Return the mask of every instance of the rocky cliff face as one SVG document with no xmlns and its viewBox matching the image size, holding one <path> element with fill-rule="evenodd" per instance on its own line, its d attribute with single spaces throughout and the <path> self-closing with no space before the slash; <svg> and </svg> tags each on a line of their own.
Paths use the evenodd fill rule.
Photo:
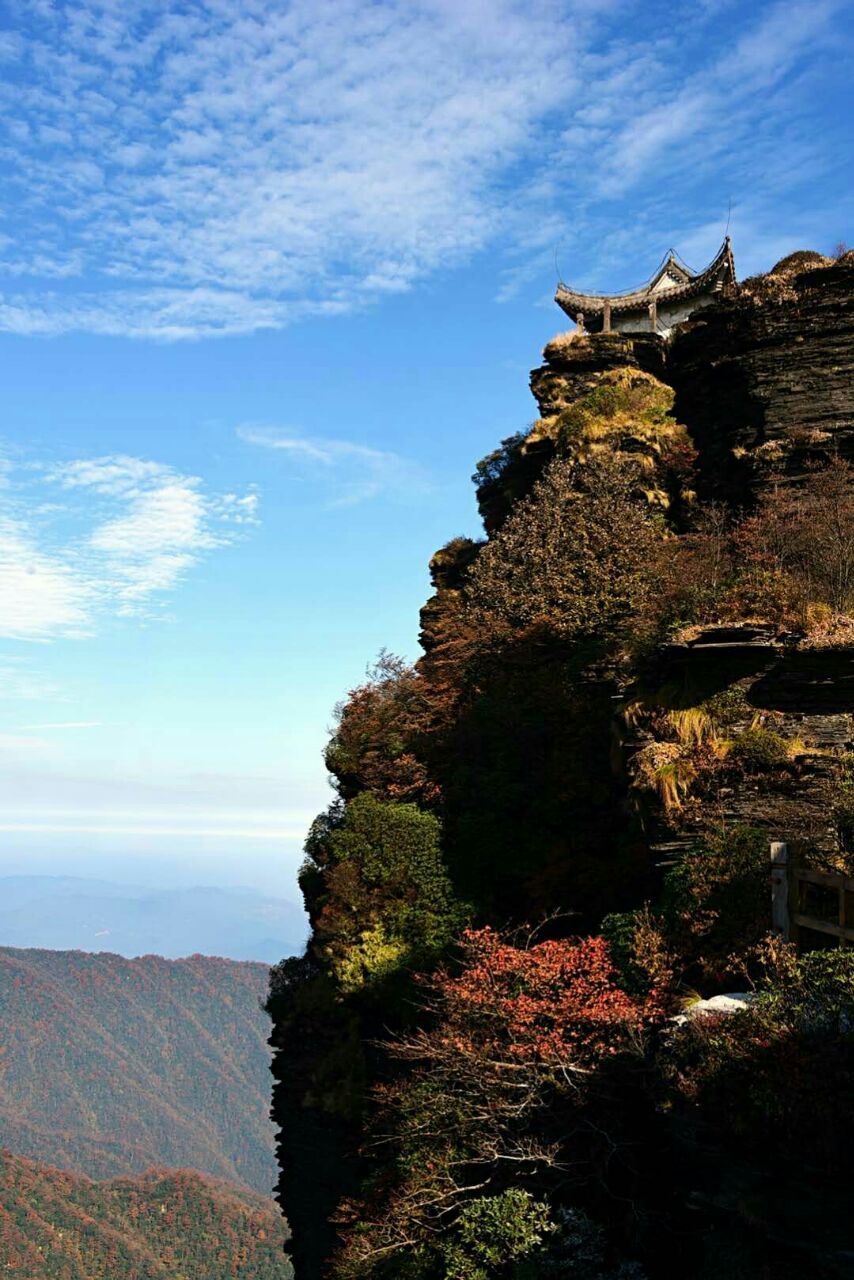
<svg viewBox="0 0 854 1280">
<path fill-rule="evenodd" d="M 804 253 L 737 287 L 665 341 L 653 334 L 559 335 L 530 379 L 541 417 L 482 461 L 474 475 L 486 538 L 451 540 L 430 563 L 435 593 L 421 612 L 423 656 L 414 670 L 391 670 L 351 695 L 327 758 L 342 800 L 314 824 L 301 881 L 316 929 L 305 959 L 280 965 L 272 987 L 283 1207 L 294 1228 L 292 1250 L 298 1277 L 379 1278 L 569 1274 L 577 1260 L 565 1226 L 588 1213 L 614 1259 L 639 1258 L 650 1280 L 710 1280 L 725 1265 L 747 1280 L 786 1280 L 796 1273 L 836 1277 L 838 1200 L 854 1148 L 854 1113 L 842 1088 L 814 1097 L 812 1078 L 850 1079 L 850 1040 L 819 1044 L 772 1010 L 765 1023 L 675 1039 L 669 1019 L 689 984 L 709 996 L 758 971 L 769 920 L 768 841 L 782 837 L 820 865 L 854 867 L 854 474 L 837 459 L 854 453 L 854 254 L 835 262 Z M 444 1114 L 496 1060 L 493 1042 L 482 1064 L 470 1025 L 449 1056 L 439 1008 L 419 1003 L 423 976 L 460 965 L 468 995 L 522 1070 L 516 1033 L 477 985 L 480 970 L 445 944 L 419 942 L 439 898 L 486 937 L 504 929 L 501 962 L 524 966 L 573 947 L 573 934 L 609 948 L 626 994 L 659 1002 L 654 1045 L 639 1049 L 644 1070 L 615 1058 L 589 1105 L 561 1084 L 541 1045 L 525 1061 L 533 1076 L 546 1064 L 549 1088 L 497 1123 L 494 1096 L 468 1129 L 469 1103 Z M 512 1211 L 551 1214 L 553 1239 L 516 1271 L 494 1228 Z M 812 1223 L 792 1228 L 779 1187 L 789 1178 L 791 1198 L 817 1205 Z M 824 1175 L 806 1172 L 819 1133 Z M 431 866 L 427 899 L 409 871 Z M 392 862 L 405 827 L 415 853 Z M 520 1153 L 543 1152 L 520 1174 Z M 562 1000 L 568 991 L 564 971 L 553 979 Z M 831 582 L 824 550 L 840 572 Z"/>
<path fill-rule="evenodd" d="M 766 275 L 748 279 L 717 304 L 697 314 L 677 331 L 667 355 L 664 376 L 676 390 L 675 413 L 688 427 L 700 452 L 703 489 L 711 495 L 745 497 L 764 463 L 784 464 L 789 474 L 796 474 L 818 453 L 830 447 L 849 457 L 854 456 L 854 251 L 836 262 L 805 251 L 784 259 Z"/>
<path fill-rule="evenodd" d="M 670 343 L 653 334 L 557 335 L 544 349 L 544 363 L 531 372 L 530 385 L 541 415 L 530 430 L 510 439 L 481 463 L 474 478 L 487 536 L 493 538 L 557 456 L 571 456 L 585 462 L 605 454 L 639 464 L 648 500 L 676 532 L 690 526 L 692 505 L 703 498 L 722 502 L 732 511 L 749 511 L 769 484 L 794 482 L 835 454 L 854 455 L 854 251 L 835 261 L 804 251 L 782 260 L 768 274 L 747 280 L 678 328 Z M 840 770 L 830 757 L 854 750 L 852 640 L 822 648 L 748 613 L 746 625 L 714 625 L 689 640 L 663 646 L 651 659 L 644 679 L 650 687 L 679 688 L 683 709 L 726 692 L 741 711 L 723 727 L 735 734 L 755 726 L 799 744 L 798 755 L 763 774 L 721 765 L 671 808 L 643 818 L 652 859 L 657 848 L 685 844 L 719 822 L 750 823 L 776 837 L 829 850 L 834 842 L 830 805 Z M 431 566 L 436 592 L 421 611 L 424 669 L 434 676 L 444 660 L 452 663 L 467 575 L 483 545 L 458 538 L 436 554 Z M 628 759 L 639 746 L 655 744 L 656 729 L 636 737 L 620 767 L 631 770 Z M 627 809 L 638 799 L 629 786 Z"/>
<path fill-rule="evenodd" d="M 845 862 L 850 841 L 837 812 L 845 760 L 854 748 L 854 648 L 845 645 L 829 648 L 804 647 L 793 637 L 762 625 L 709 625 L 688 642 L 665 644 L 656 651 L 645 674 L 658 691 L 647 699 L 647 719 L 635 713 L 634 731 L 622 734 L 628 775 L 639 778 L 633 763 L 671 743 L 670 761 L 689 758 L 677 755 L 673 732 L 660 733 L 663 716 L 670 729 L 689 708 L 699 709 L 708 720 L 694 729 L 735 747 L 731 754 L 698 763 L 682 795 L 672 795 L 669 803 L 654 805 L 646 823 L 650 844 L 670 856 L 717 828 L 741 825 L 765 832 L 767 840 L 786 840 L 795 855 L 830 867 Z"/>
<path fill-rule="evenodd" d="M 559 335 L 544 347 L 544 364 L 532 372 L 530 385 L 542 417 L 523 441 L 516 442 L 516 464 L 505 473 L 505 502 L 487 486 L 482 490 L 483 513 L 488 531 L 501 522 L 507 506 L 529 487 L 553 453 L 560 416 L 595 389 L 608 373 L 618 369 L 643 371 L 670 385 L 675 393 L 673 416 L 687 428 L 698 452 L 702 495 L 746 502 L 771 468 L 794 476 L 831 449 L 854 458 L 854 250 L 835 261 L 809 251 L 792 254 L 766 274 L 746 280 L 716 304 L 698 312 L 677 330 L 669 343 L 653 334 Z"/>
</svg>

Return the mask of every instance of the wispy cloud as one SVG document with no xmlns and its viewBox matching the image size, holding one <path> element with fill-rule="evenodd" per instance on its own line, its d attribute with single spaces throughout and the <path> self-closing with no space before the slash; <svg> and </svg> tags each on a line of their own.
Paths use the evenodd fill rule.
<svg viewBox="0 0 854 1280">
<path fill-rule="evenodd" d="M 408 501 L 416 494 L 430 488 L 427 477 L 421 468 L 394 452 L 380 450 L 349 441 L 307 436 L 292 429 L 262 425 L 245 424 L 237 429 L 237 435 L 246 443 L 275 451 L 301 474 L 321 481 L 328 494 L 326 505 L 332 507 L 351 506 L 382 495 L 397 500 Z"/>
<path fill-rule="evenodd" d="M 255 492 L 210 494 L 199 479 L 150 460 L 118 455 L 45 466 L 30 465 L 7 471 L 7 484 L 0 496 L 7 513 L 0 518 L 0 635 L 8 638 L 38 640 L 90 634 L 104 615 L 151 614 L 203 555 L 229 542 L 240 532 L 234 527 L 256 522 L 258 497 Z M 19 668 L 6 668 L 6 680 L 14 687 Z M 33 502 L 34 485 L 42 499 L 49 495 L 50 501 Z M 0 694 L 5 673 L 0 668 Z"/>
<path fill-rule="evenodd" d="M 65 721 L 63 722 L 52 722 L 27 725 L 23 726 L 23 730 L 51 731 L 60 730 L 72 730 L 87 729 L 101 727 L 102 721 Z"/>
<path fill-rule="evenodd" d="M 845 55 L 839 16 L 845 0 L 791 0 L 747 6 L 707 0 L 674 22 L 662 23 L 656 7 L 613 0 L 378 0 L 296 0 L 284 7 L 275 0 L 201 0 L 189 7 L 171 0 L 82 0 L 72 5 L 23 0 L 15 7 L 16 29 L 0 33 L 0 59 L 11 66 L 0 90 L 0 155 L 6 174 L 0 265 L 10 286 L 0 300 L 0 327 L 26 334 L 54 334 L 72 329 L 170 339 L 276 328 L 307 314 L 336 314 L 403 290 L 488 248 L 517 285 L 527 277 L 518 259 L 550 257 L 555 242 L 590 231 L 596 209 L 641 220 L 685 222 L 693 198 L 745 189 L 746 173 L 781 174 L 815 93 L 816 77 Z M 812 128 L 809 160 L 815 169 L 834 153 L 832 136 Z M 789 165 L 787 181 L 794 191 L 799 174 Z"/>
<path fill-rule="evenodd" d="M 0 522 L 0 633 L 8 637 L 42 639 L 54 634 L 83 635 L 89 626 L 94 587 L 92 579 L 76 572 L 61 559 L 46 553 L 35 544 L 31 531 L 24 521 L 7 518 Z"/>
<path fill-rule="evenodd" d="M 26 659 L 19 657 L 7 656 L 0 660 L 0 701 L 21 702 L 56 700 L 61 697 L 60 689 L 55 682 L 47 677 Z"/>
</svg>

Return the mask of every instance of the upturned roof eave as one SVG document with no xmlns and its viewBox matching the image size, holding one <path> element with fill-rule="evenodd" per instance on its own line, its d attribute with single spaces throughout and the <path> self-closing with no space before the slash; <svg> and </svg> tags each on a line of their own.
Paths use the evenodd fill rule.
<svg viewBox="0 0 854 1280">
<path fill-rule="evenodd" d="M 714 259 L 704 270 L 683 283 L 655 291 L 654 286 L 663 273 L 664 268 L 659 269 L 651 280 L 643 287 L 627 293 L 610 295 L 580 293 L 560 283 L 554 299 L 564 311 L 573 316 L 579 312 L 590 314 L 601 314 L 607 301 L 613 314 L 645 310 L 653 300 L 658 304 L 677 301 L 699 295 L 724 268 L 732 281 L 736 279 L 729 238 L 727 237 Z"/>
</svg>

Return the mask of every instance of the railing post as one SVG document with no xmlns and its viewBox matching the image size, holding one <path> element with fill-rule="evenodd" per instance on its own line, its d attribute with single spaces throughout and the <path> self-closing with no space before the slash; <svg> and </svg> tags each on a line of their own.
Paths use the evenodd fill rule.
<svg viewBox="0 0 854 1280">
<path fill-rule="evenodd" d="M 772 917 L 772 929 L 781 935 L 786 942 L 790 940 L 789 886 L 789 861 L 788 848 L 786 842 L 772 842 L 770 846 Z"/>
</svg>

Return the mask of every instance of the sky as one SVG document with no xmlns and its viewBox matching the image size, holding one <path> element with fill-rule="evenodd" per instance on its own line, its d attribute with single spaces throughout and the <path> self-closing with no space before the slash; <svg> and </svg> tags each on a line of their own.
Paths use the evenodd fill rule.
<svg viewBox="0 0 854 1280">
<path fill-rule="evenodd" d="M 336 704 L 383 647 L 414 659 L 430 554 L 453 536 L 479 533 L 470 475 L 477 460 L 536 416 L 526 381 L 546 341 L 567 324 L 551 299 L 559 276 L 582 288 L 628 289 L 648 277 L 671 245 L 697 270 L 712 258 L 729 226 L 740 277 L 767 268 L 789 251 L 854 241 L 850 77 L 854 24 L 848 0 L 658 3 L 654 0 L 294 0 L 21 0 L 0 4 L 0 355 L 4 410 L 0 426 L 0 874 L 60 872 L 162 884 L 246 884 L 291 897 L 306 825 L 331 799 L 320 756 Z"/>
</svg>

